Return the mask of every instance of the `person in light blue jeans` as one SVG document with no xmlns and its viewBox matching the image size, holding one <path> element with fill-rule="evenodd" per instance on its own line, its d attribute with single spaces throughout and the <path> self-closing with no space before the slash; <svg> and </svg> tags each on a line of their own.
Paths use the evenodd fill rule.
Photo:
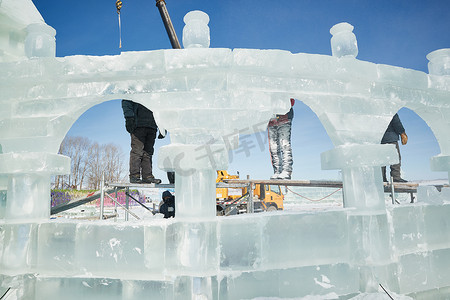
<svg viewBox="0 0 450 300">
<path fill-rule="evenodd" d="M 291 132 L 292 120 L 294 115 L 292 106 L 294 105 L 295 99 L 291 99 L 291 108 L 287 114 L 281 115 L 277 115 L 269 121 L 268 127 L 269 147 L 274 173 L 270 179 L 278 179 L 287 180 L 291 179 L 293 162 L 291 143 Z"/>
</svg>

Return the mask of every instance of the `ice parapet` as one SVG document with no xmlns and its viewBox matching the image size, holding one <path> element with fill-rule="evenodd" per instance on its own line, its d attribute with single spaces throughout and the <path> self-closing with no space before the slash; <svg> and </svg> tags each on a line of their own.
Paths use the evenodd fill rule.
<svg viewBox="0 0 450 300">
<path fill-rule="evenodd" d="M 429 60 L 428 67 L 429 73 L 435 75 L 450 75 L 450 49 L 441 49 L 432 52 L 427 55 L 427 59 Z"/>
<path fill-rule="evenodd" d="M 183 29 L 183 44 L 184 48 L 208 48 L 210 44 L 210 37 L 208 24 L 209 22 L 209 16 L 205 13 L 201 11 L 191 11 L 185 15 L 184 19 L 185 25 Z"/>
<path fill-rule="evenodd" d="M 358 53 L 358 49 L 357 45 L 356 36 L 352 33 L 354 27 L 348 23 L 344 22 L 334 25 L 330 30 L 330 32 L 333 36 L 331 40 L 332 55 L 334 56 L 341 57 L 345 56 L 356 57 Z"/>
</svg>

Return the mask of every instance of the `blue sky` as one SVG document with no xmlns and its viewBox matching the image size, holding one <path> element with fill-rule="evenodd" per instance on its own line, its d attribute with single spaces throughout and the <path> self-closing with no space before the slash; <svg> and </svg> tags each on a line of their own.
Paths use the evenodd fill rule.
<svg viewBox="0 0 450 300">
<path fill-rule="evenodd" d="M 428 72 L 426 55 L 434 50 L 450 47 L 450 0 L 288 0 L 272 1 L 264 0 L 229 1 L 217 0 L 166 0 L 167 7 L 180 42 L 184 15 L 191 10 L 202 10 L 210 16 L 211 48 L 222 48 L 282 49 L 297 53 L 306 53 L 331 55 L 329 30 L 335 23 L 348 22 L 354 26 L 359 48 L 358 59 L 375 63 L 393 65 Z M 118 55 L 123 51 L 139 51 L 171 48 L 170 43 L 154 0 L 124 0 L 121 13 L 122 29 L 122 48 L 119 49 L 118 20 L 114 0 L 99 0 L 84 2 L 61 0 L 34 0 L 33 2 L 47 23 L 57 30 L 57 57 L 75 55 Z M 320 153 L 334 148 L 318 118 L 308 107 L 297 101 L 294 107 L 295 116 L 293 124 L 292 138 L 294 161 L 293 179 L 339 179 L 338 171 L 322 171 L 320 165 Z M 401 146 L 403 177 L 409 180 L 447 178 L 447 173 L 430 171 L 429 158 L 440 153 L 439 147 L 433 134 L 423 120 L 410 110 L 403 109 L 398 112 L 409 137 L 407 146 Z M 68 134 L 76 136 L 85 136 L 100 143 L 114 143 L 121 146 L 127 160 L 129 149 L 129 136 L 125 130 L 123 117 L 119 100 L 107 102 L 92 108 L 79 118 Z M 232 153 L 229 173 L 240 172 L 241 177 L 248 175 L 252 178 L 267 179 L 272 173 L 267 144 L 261 145 L 254 136 L 247 139 L 250 153 L 238 152 Z M 155 150 L 170 141 L 166 139 L 156 141 Z M 166 180 L 165 174 L 155 167 L 154 174 Z"/>
</svg>

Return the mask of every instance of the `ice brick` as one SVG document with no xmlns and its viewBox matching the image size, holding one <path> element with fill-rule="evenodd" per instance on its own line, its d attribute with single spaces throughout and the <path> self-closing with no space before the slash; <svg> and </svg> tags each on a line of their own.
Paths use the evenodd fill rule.
<svg viewBox="0 0 450 300">
<path fill-rule="evenodd" d="M 175 171 L 175 180 L 177 183 L 175 187 L 175 193 L 177 196 L 177 200 L 175 203 L 176 217 L 179 219 L 206 219 L 215 218 L 216 214 L 216 193 L 215 182 L 217 175 L 216 169 L 196 170 L 181 170 L 177 168 Z"/>
<path fill-rule="evenodd" d="M 178 298 L 174 296 L 174 281 L 163 281 L 141 280 L 122 280 L 122 289 L 121 300 L 153 299 L 188 299 L 186 298 Z"/>
<path fill-rule="evenodd" d="M 13 275 L 31 273 L 35 270 L 36 264 L 37 236 L 37 231 L 38 225 L 34 223 L 22 223 L 20 224 L 6 224 L 2 226 L 4 231 L 2 234 L 3 236 L 3 251 L 1 251 L 2 255 L 0 257 L 0 269 L 3 274 L 7 273 Z"/>
<path fill-rule="evenodd" d="M 245 272 L 228 275 L 224 274 L 224 278 L 220 283 L 221 286 L 219 299 L 253 299 L 259 297 L 278 297 L 280 293 L 280 269 L 273 269 L 265 271 Z"/>
<path fill-rule="evenodd" d="M 285 74 L 291 70 L 290 65 L 292 58 L 291 52 L 282 50 L 269 50 L 247 49 L 233 49 L 233 67 L 235 68 L 239 67 L 239 71 L 250 72 L 258 74 L 269 74 L 273 75 L 278 74 Z"/>
<path fill-rule="evenodd" d="M 0 174 L 28 174 L 39 173 L 56 174 L 60 175 L 69 173 L 70 167 L 70 158 L 66 156 L 51 153 L 37 152 L 30 152 L 26 153 L 6 153 L 0 154 Z M 39 174 L 33 175 L 29 175 L 31 178 L 38 177 L 33 180 L 38 180 Z"/>
<path fill-rule="evenodd" d="M 154 224 L 144 225 L 144 247 L 143 252 L 145 256 L 145 266 L 149 271 L 151 273 L 161 274 L 165 271 L 166 255 L 165 251 L 166 247 L 166 232 L 167 222 L 155 222 Z"/>
<path fill-rule="evenodd" d="M 322 169 L 328 170 L 367 166 L 380 166 L 398 163 L 398 154 L 395 148 L 395 146 L 391 145 L 371 144 L 367 145 L 352 144 L 350 145 L 342 145 L 328 151 L 321 153 Z"/>
<path fill-rule="evenodd" d="M 389 230 L 387 220 L 387 216 L 384 212 L 377 214 L 349 214 L 348 219 L 349 237 L 351 235 L 349 249 L 351 249 L 351 261 L 356 265 L 372 265 L 387 264 L 392 260 L 389 234 Z"/>
<path fill-rule="evenodd" d="M 194 48 L 189 49 L 175 49 L 164 50 L 166 71 L 169 73 L 175 73 L 179 74 L 180 72 L 187 73 L 207 72 L 211 70 L 221 70 L 222 72 L 230 68 L 232 63 L 232 53 L 230 49 L 220 48 L 209 49 L 207 48 Z"/>
<path fill-rule="evenodd" d="M 443 247 L 447 248 L 450 247 L 450 204 L 445 204 L 443 205 L 428 205 L 423 207 L 424 219 L 425 234 L 424 238 L 429 247 L 435 248 L 436 247 Z"/>
<path fill-rule="evenodd" d="M 392 118 L 392 116 L 386 115 L 372 115 L 367 112 L 363 114 L 353 114 L 344 112 L 336 113 L 332 113 L 326 111 L 318 115 L 318 116 L 328 133 L 331 139 L 335 145 L 340 145 L 346 143 L 353 143 L 360 144 L 364 143 L 377 144 L 381 141 L 381 134 L 386 130 L 385 124 L 387 120 Z"/>
<path fill-rule="evenodd" d="M 398 273 L 400 293 L 409 293 L 429 290 L 437 287 L 437 275 L 432 268 L 430 252 L 423 251 L 425 252 L 420 252 L 404 255 L 399 258 L 398 267 L 399 265 Z"/>
<path fill-rule="evenodd" d="M 28 222 L 32 220 L 45 220 L 49 218 L 50 212 L 50 175 L 30 174 L 15 174 L 14 176 L 10 176 L 8 188 L 8 198 L 6 204 L 5 219 L 18 221 L 21 220 Z M 0 154 L 0 160 L 4 158 L 4 156 Z M 19 166 L 19 168 L 24 167 L 25 169 L 25 166 Z"/>
<path fill-rule="evenodd" d="M 359 272 L 358 268 L 353 267 L 345 263 L 339 263 L 335 264 L 330 264 L 287 269 L 280 270 L 279 285 L 279 298 L 288 298 L 305 297 L 311 295 L 324 296 L 329 294 L 340 295 L 348 295 L 359 291 Z"/>
<path fill-rule="evenodd" d="M 77 223 L 71 222 L 53 222 L 39 224 L 37 258 L 37 266 L 41 272 L 61 276 L 74 275 L 76 270 L 75 251 L 77 245 L 76 242 L 76 229 Z"/>
<path fill-rule="evenodd" d="M 425 240 L 425 236 L 423 220 L 423 207 L 415 205 L 413 206 L 393 206 L 390 211 L 390 221 L 392 228 L 391 232 L 392 238 L 392 245 L 396 252 L 396 254 L 412 253 L 423 247 Z"/>
<path fill-rule="evenodd" d="M 424 291 L 417 292 L 413 293 L 407 295 L 411 297 L 415 300 L 419 300 L 440 299 L 448 299 L 449 294 L 442 294 L 440 293 L 440 289 L 436 288 L 432 289 L 431 289 Z"/>
<path fill-rule="evenodd" d="M 369 112 L 380 115 L 384 115 L 387 110 L 389 110 L 392 104 L 381 99 L 366 98 L 359 96 L 351 96 L 321 95 L 307 95 L 309 96 L 299 98 L 304 102 L 308 104 L 308 106 L 314 107 L 319 114 L 322 112 L 322 107 L 327 107 L 327 112 L 331 113 L 352 114 L 350 115 L 363 114 Z M 389 118 L 386 116 L 385 121 L 389 122 Z M 388 114 L 390 118 L 393 115 Z"/>
<path fill-rule="evenodd" d="M 145 274 L 152 273 L 152 270 L 147 269 L 145 264 L 144 245 L 144 227 L 135 225 L 120 225 L 88 223 L 81 223 L 77 225 L 76 234 L 76 239 L 75 258 L 79 271 L 84 273 L 91 274 L 98 276 L 108 276 L 125 278 L 128 276 L 137 276 L 137 274 Z M 160 273 L 160 268 L 155 271 Z"/>
<path fill-rule="evenodd" d="M 186 221 L 182 222 L 175 222 L 167 226 L 166 251 L 166 263 L 167 273 L 171 274 L 197 276 L 204 276 L 208 274 L 213 274 L 217 272 L 219 267 L 217 231 L 217 223 L 213 221 L 193 222 L 195 221 Z"/>
<path fill-rule="evenodd" d="M 440 156 L 435 156 L 431 158 L 431 170 L 436 171 L 446 171 L 450 172 L 450 155 L 445 155 L 447 156 L 442 155 Z M 450 200 L 450 198 L 446 199 L 449 200 Z"/>
<path fill-rule="evenodd" d="M 385 208 L 385 204 L 383 186 L 381 172 L 381 168 L 377 167 L 372 167 L 347 168 L 342 169 L 343 190 L 344 198 L 344 207 L 352 208 L 356 208 L 361 211 L 380 212 L 384 212 Z"/>
<path fill-rule="evenodd" d="M 444 286 L 450 287 L 450 248 L 443 249 L 435 250 L 432 252 L 431 259 L 432 269 L 436 276 L 437 284 L 438 287 L 446 287 Z"/>
<path fill-rule="evenodd" d="M 333 263 L 347 262 L 349 258 L 347 216 L 345 211 L 329 211 L 327 212 L 277 214 L 270 216 L 266 216 L 267 220 L 267 224 L 263 227 L 262 258 L 261 268 L 274 268 L 300 266 Z"/>
<path fill-rule="evenodd" d="M 245 215 L 243 216 L 234 216 L 220 219 L 219 241 L 220 245 L 220 263 L 221 269 L 244 270 L 250 270 L 257 269 L 261 266 L 262 252 L 263 229 L 267 219 L 262 215 Z"/>
<path fill-rule="evenodd" d="M 67 277 L 60 278 L 44 277 L 39 277 L 36 281 L 36 297 L 31 299 L 57 299 L 74 300 L 85 299 L 108 300 L 122 300 L 122 283 L 120 279 L 101 278 L 83 277 L 85 278 Z"/>
<path fill-rule="evenodd" d="M 400 290 L 398 281 L 397 272 L 398 268 L 397 263 L 389 263 L 391 264 L 371 265 L 365 266 L 361 266 L 358 268 L 359 272 L 359 278 L 360 286 L 359 288 L 361 292 L 372 292 L 380 290 L 380 284 L 385 288 L 390 291 L 399 293 L 399 289 Z"/>
<path fill-rule="evenodd" d="M 219 291 L 228 299 L 252 299 L 260 297 L 295 298 L 311 295 L 319 297 L 330 294 L 335 295 L 344 295 L 358 292 L 359 288 L 359 273 L 357 269 L 353 268 L 347 264 L 328 264 L 282 269 L 274 269 L 265 271 L 245 272 L 235 275 L 231 274 L 226 276 L 220 285 L 226 287 Z"/>
<path fill-rule="evenodd" d="M 387 82 L 391 84 L 395 84 L 397 86 L 405 87 L 413 89 L 422 89 L 424 90 L 428 88 L 428 78 L 427 74 L 422 72 L 388 65 L 379 64 L 377 65 L 378 73 L 378 80 L 382 82 Z"/>
<path fill-rule="evenodd" d="M 220 288 L 218 280 L 216 276 L 206 277 L 194 277 L 180 276 L 174 279 L 174 299 L 206 299 L 217 300 L 222 298 L 218 297 L 218 289 Z"/>
<path fill-rule="evenodd" d="M 421 203 L 436 204 L 443 204 L 445 200 L 446 201 L 450 201 L 450 188 L 446 187 L 443 187 L 439 189 L 433 186 L 419 186 L 417 189 L 417 201 Z"/>
</svg>

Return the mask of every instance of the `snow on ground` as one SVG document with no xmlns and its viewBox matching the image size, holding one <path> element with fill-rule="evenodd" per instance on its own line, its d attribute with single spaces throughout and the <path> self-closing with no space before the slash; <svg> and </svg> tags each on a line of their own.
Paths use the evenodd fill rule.
<svg viewBox="0 0 450 300">
<path fill-rule="evenodd" d="M 284 211 L 318 211 L 332 209 L 343 208 L 343 198 L 342 189 L 338 188 L 308 187 L 282 187 L 282 192 L 285 196 L 284 205 Z M 94 218 L 99 216 L 99 208 L 88 204 L 70 210 L 55 217 L 56 218 Z M 145 195 L 146 201 L 144 205 L 150 209 L 157 212 L 161 199 L 161 195 L 164 189 L 142 189 L 141 193 Z M 154 215 L 145 208 L 130 200 L 130 211 L 135 214 L 141 219 L 146 219 L 154 217 L 161 219 L 162 215 L 158 214 Z M 436 185 L 437 186 L 448 185 L 448 179 L 439 179 L 441 180 L 423 181 L 415 181 L 409 183 L 416 183 L 422 186 Z M 409 193 L 395 193 L 396 205 L 407 204 L 411 202 L 411 197 Z M 124 220 L 125 210 L 117 206 L 118 220 Z M 393 205 L 390 193 L 385 193 L 385 200 L 387 206 Z M 110 215 L 114 214 L 114 207 L 105 207 L 105 215 Z M 131 215 L 129 215 L 129 220 L 136 219 Z M 414 201 L 417 200 L 415 196 Z M 174 192 L 172 188 L 171 192 Z"/>
</svg>

